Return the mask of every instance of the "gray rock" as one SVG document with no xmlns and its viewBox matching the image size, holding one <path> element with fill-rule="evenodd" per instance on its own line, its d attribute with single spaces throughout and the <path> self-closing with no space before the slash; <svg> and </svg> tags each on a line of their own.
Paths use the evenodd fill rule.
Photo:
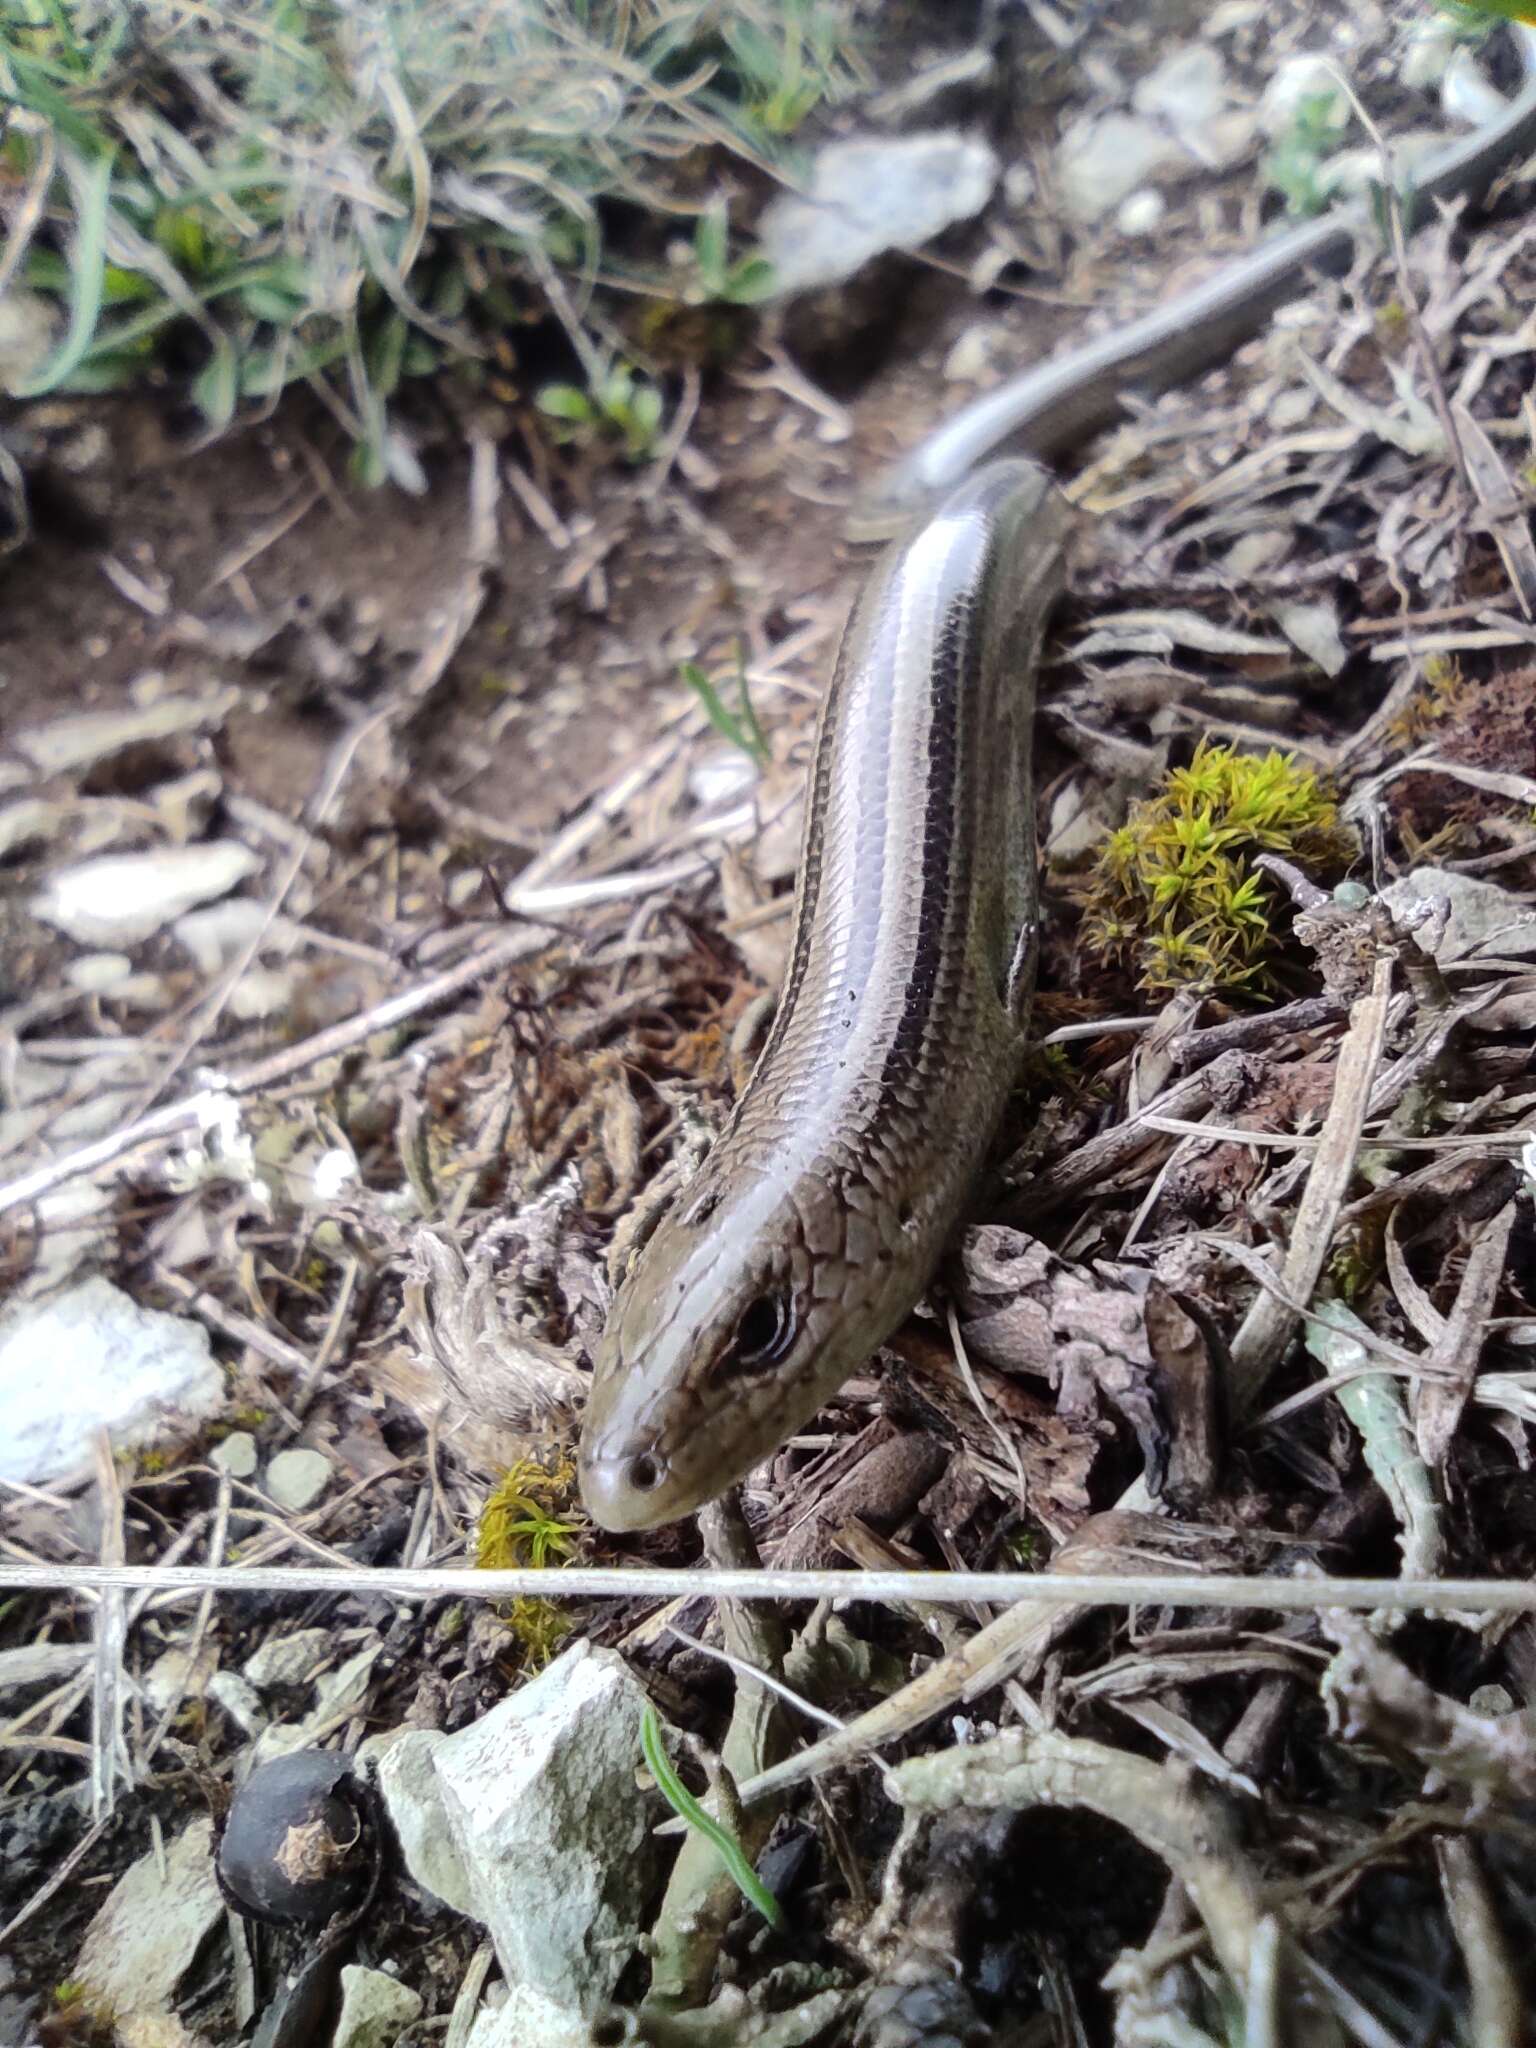
<svg viewBox="0 0 1536 2048">
<path fill-rule="evenodd" d="M 957 133 L 941 131 L 890 139 L 863 138 L 826 144 L 817 154 L 804 195 L 784 193 L 770 202 L 759 222 L 759 247 L 774 269 L 774 297 L 782 299 L 849 279 L 872 258 L 892 249 L 917 249 L 954 222 L 973 217 L 986 205 L 998 177 L 998 159 L 986 143 Z"/>
<path fill-rule="evenodd" d="M 261 865 L 249 848 L 234 841 L 214 841 L 134 853 L 101 856 L 55 872 L 32 902 L 33 913 L 82 944 L 112 948 L 144 939 L 197 904 L 221 897 Z"/>
<path fill-rule="evenodd" d="M 1389 885 L 1382 893 L 1383 902 L 1418 934 L 1420 945 L 1442 964 L 1481 952 L 1493 957 L 1528 957 L 1536 953 L 1536 909 L 1492 882 L 1432 867 L 1420 867 Z"/>
<path fill-rule="evenodd" d="M 99 1275 L 78 1283 L 46 1302 L 20 1304 L 0 1316 L 0 1476 L 35 1484 L 64 1479 L 88 1466 L 96 1433 L 104 1427 L 116 1448 L 136 1447 L 180 1433 L 223 1408 L 224 1384 L 202 1325 L 186 1318 L 146 1309 Z"/>
<path fill-rule="evenodd" d="M 136 707 L 76 714 L 17 733 L 12 744 L 42 775 L 51 775 L 88 765 L 129 747 L 219 725 L 238 698 L 233 688 L 198 698 L 168 696 Z"/>
<path fill-rule="evenodd" d="M 65 973 L 70 985 L 87 994 L 104 993 L 124 983 L 132 975 L 132 964 L 129 956 L 120 952 L 98 952 L 81 956 L 68 964 Z"/>
<path fill-rule="evenodd" d="M 258 1689 L 301 1684 L 311 1682 L 332 1646 L 331 1631 L 320 1628 L 307 1628 L 270 1639 L 253 1652 L 242 1667 L 245 1678 Z"/>
<path fill-rule="evenodd" d="M 258 937 L 264 949 L 288 948 L 297 934 L 291 919 L 270 917 L 269 906 L 249 898 L 235 898 L 190 911 L 175 920 L 172 934 L 191 956 L 201 973 L 212 976 L 237 959 Z"/>
<path fill-rule="evenodd" d="M 297 1513 L 305 1511 L 320 1499 L 331 1479 L 332 1469 L 330 1462 L 324 1455 L 312 1449 L 300 1447 L 282 1451 L 272 1458 L 267 1468 L 265 1483 L 266 1491 L 275 1504 L 286 1511 Z"/>
<path fill-rule="evenodd" d="M 1132 103 L 1139 114 L 1163 119 L 1178 132 L 1202 130 L 1224 110 L 1229 100 L 1219 53 L 1205 42 L 1171 50 L 1135 87 Z"/>
<path fill-rule="evenodd" d="M 401 2032 L 419 2016 L 424 2006 L 420 1997 L 386 1972 L 355 1965 L 345 1965 L 341 1972 L 342 2004 L 332 2037 L 332 2048 L 391 2048 Z"/>
<path fill-rule="evenodd" d="M 371 1668 L 382 1652 L 382 1643 L 376 1640 L 331 1671 L 322 1673 L 315 1679 L 315 1704 L 300 1720 L 270 1725 L 260 1733 L 252 1753 L 253 1767 L 277 1757 L 317 1744 L 366 1699 Z"/>
<path fill-rule="evenodd" d="M 177 1986 L 224 1911 L 213 1868 L 211 1819 L 197 1820 L 165 1847 L 163 1863 L 153 1850 L 134 1863 L 114 1886 L 90 1924 L 71 1975 L 82 1987 L 89 2005 L 101 2007 L 115 2018 L 168 2013 Z"/>
<path fill-rule="evenodd" d="M 539 1990 L 524 1983 L 507 1987 L 504 2001 L 496 2008 L 482 2011 L 477 2017 L 468 2036 L 468 2048 L 590 2048 L 592 2034 L 588 2021 L 544 1996 Z"/>
<path fill-rule="evenodd" d="M 655 1854 L 648 1827 L 654 1806 L 636 1787 L 640 1723 L 646 1696 L 618 1655 L 583 1642 L 474 1725 L 448 1737 L 404 1738 L 380 1762 L 379 1785 L 414 1878 L 488 1926 L 507 1982 L 541 2005 L 550 2027 L 578 2027 L 606 2003 L 640 1933 Z M 539 2036 L 550 2048 L 567 2037 L 556 2031 Z"/>
<path fill-rule="evenodd" d="M 1079 222 L 1089 223 L 1100 219 L 1158 172 L 1191 164 L 1187 152 L 1164 129 L 1138 116 L 1112 112 L 1105 115 L 1080 119 L 1071 124 L 1062 138 L 1057 157 L 1057 176 L 1064 208 Z"/>
<path fill-rule="evenodd" d="M 258 1451 L 255 1437 L 248 1432 L 236 1430 L 223 1439 L 210 1453 L 210 1463 L 233 1478 L 246 1479 L 254 1475 L 258 1462 Z"/>
<path fill-rule="evenodd" d="M 471 1918 L 481 1919 L 480 1901 L 448 1823 L 434 1761 L 437 1750 L 450 1738 L 439 1732 L 417 1728 L 400 1734 L 377 1759 L 377 1782 L 412 1879 L 445 1905 Z"/>
</svg>

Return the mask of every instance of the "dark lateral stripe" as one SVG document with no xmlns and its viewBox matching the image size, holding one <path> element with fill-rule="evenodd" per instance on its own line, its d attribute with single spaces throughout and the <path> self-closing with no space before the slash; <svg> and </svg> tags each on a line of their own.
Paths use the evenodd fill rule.
<svg viewBox="0 0 1536 2048">
<path fill-rule="evenodd" d="M 979 623 L 985 612 L 968 577 L 942 594 L 942 616 L 934 623 L 930 721 L 924 760 L 926 778 L 916 930 L 899 1019 L 880 1073 L 873 1114 L 878 1119 L 907 1099 L 905 1087 L 921 1067 L 946 969 L 965 945 L 976 849 L 974 821 L 964 814 L 964 791 L 978 789 L 980 763 L 966 758 L 974 752 L 981 725 L 980 680 L 974 672 L 980 655 Z"/>
</svg>

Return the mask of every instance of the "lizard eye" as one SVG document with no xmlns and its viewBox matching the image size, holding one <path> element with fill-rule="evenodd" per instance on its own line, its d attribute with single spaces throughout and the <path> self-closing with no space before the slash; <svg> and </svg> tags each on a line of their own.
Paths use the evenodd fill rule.
<svg viewBox="0 0 1536 2048">
<path fill-rule="evenodd" d="M 783 1293 L 766 1293 L 750 1301 L 739 1318 L 728 1358 L 729 1366 L 736 1369 L 759 1370 L 775 1365 L 787 1354 L 795 1336 L 795 1320 L 790 1298 Z"/>
</svg>

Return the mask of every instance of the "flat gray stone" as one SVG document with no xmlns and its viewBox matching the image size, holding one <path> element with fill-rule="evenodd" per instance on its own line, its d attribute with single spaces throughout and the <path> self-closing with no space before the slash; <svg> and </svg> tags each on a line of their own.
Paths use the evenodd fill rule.
<svg viewBox="0 0 1536 2048">
<path fill-rule="evenodd" d="M 273 1502 L 286 1511 L 297 1513 L 305 1511 L 319 1500 L 330 1483 L 332 1472 L 330 1461 L 322 1454 L 312 1449 L 301 1447 L 282 1451 L 274 1456 L 266 1469 L 265 1488 Z"/>
<path fill-rule="evenodd" d="M 331 1631 L 320 1628 L 307 1628 L 269 1639 L 250 1655 L 242 1667 L 244 1677 L 258 1689 L 311 1683 L 332 1647 Z"/>
<path fill-rule="evenodd" d="M 237 691 L 225 688 L 205 697 L 166 696 L 141 706 L 72 715 L 17 733 L 12 744 L 43 775 L 51 775 L 90 765 L 127 748 L 218 725 L 237 701 Z"/>
<path fill-rule="evenodd" d="M 223 1917 L 224 1905 L 214 1877 L 211 1819 L 199 1819 L 166 1845 L 163 1869 L 153 1850 L 134 1863 L 114 1886 L 90 1924 L 71 1976 L 81 1985 L 90 2004 L 103 2007 L 116 2018 L 168 2011 L 181 1978 L 193 1964 L 200 1946 Z"/>
<path fill-rule="evenodd" d="M 1409 922 L 1426 951 L 1443 964 L 1483 952 L 1490 958 L 1536 955 L 1536 908 L 1514 897 L 1493 882 L 1433 867 L 1420 867 L 1386 887 L 1381 898 L 1396 916 Z"/>
<path fill-rule="evenodd" d="M 876 256 L 892 249 L 917 249 L 955 222 L 973 217 L 988 203 L 1000 169 L 994 151 L 980 140 L 947 130 L 892 138 L 869 137 L 829 143 L 817 152 L 804 194 L 781 194 L 769 203 L 759 222 L 759 248 L 775 272 L 772 296 L 779 299 L 845 281 Z"/>
<path fill-rule="evenodd" d="M 341 1972 L 342 2004 L 332 2037 L 332 2048 L 392 2048 L 401 2033 L 420 2015 L 424 2003 L 418 1995 L 386 1972 L 357 1965 L 345 1965 Z"/>
<path fill-rule="evenodd" d="M 247 1431 L 235 1431 L 220 1441 L 210 1452 L 210 1463 L 233 1478 L 246 1479 L 255 1473 L 258 1462 L 258 1449 L 255 1437 Z"/>
<path fill-rule="evenodd" d="M 1090 223 L 1103 217 L 1158 173 L 1192 165 L 1188 154 L 1173 137 L 1155 123 L 1135 115 L 1112 112 L 1095 118 L 1087 117 L 1069 125 L 1057 152 L 1057 176 L 1064 207 L 1079 222 Z"/>
<path fill-rule="evenodd" d="M 32 913 L 85 946 L 112 948 L 142 940 L 198 904 L 221 897 L 261 866 L 251 849 L 234 841 L 214 841 L 143 852 L 100 856 L 57 871 L 32 900 Z"/>
</svg>

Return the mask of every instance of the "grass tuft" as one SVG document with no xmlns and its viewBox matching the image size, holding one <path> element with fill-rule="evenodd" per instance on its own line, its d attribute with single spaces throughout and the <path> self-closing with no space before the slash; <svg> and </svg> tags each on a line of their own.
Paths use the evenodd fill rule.
<svg viewBox="0 0 1536 2048">
<path fill-rule="evenodd" d="M 299 382 L 313 388 L 353 435 L 361 474 L 419 489 L 422 479 L 394 413 L 402 384 L 451 363 L 470 379 L 488 374 L 505 331 L 548 311 L 564 325 L 589 391 L 621 354 L 593 311 L 606 260 L 603 229 L 613 201 L 665 216 L 698 216 L 694 290 L 730 303 L 749 304 L 768 284 L 759 258 L 730 253 L 723 194 L 699 187 L 701 146 L 769 161 L 808 113 L 851 81 L 850 0 L 376 0 L 165 0 L 133 10 L 113 0 L 13 0 L 0 19 L 0 90 L 11 109 L 0 150 L 0 180 L 21 194 L 22 238 L 3 255 L 6 274 L 60 306 L 59 339 L 17 395 L 119 389 L 150 373 L 184 376 L 213 433 Z M 626 421 L 620 439 L 634 455 L 637 435 Z M 638 285 L 666 296 L 665 276 Z"/>
</svg>

